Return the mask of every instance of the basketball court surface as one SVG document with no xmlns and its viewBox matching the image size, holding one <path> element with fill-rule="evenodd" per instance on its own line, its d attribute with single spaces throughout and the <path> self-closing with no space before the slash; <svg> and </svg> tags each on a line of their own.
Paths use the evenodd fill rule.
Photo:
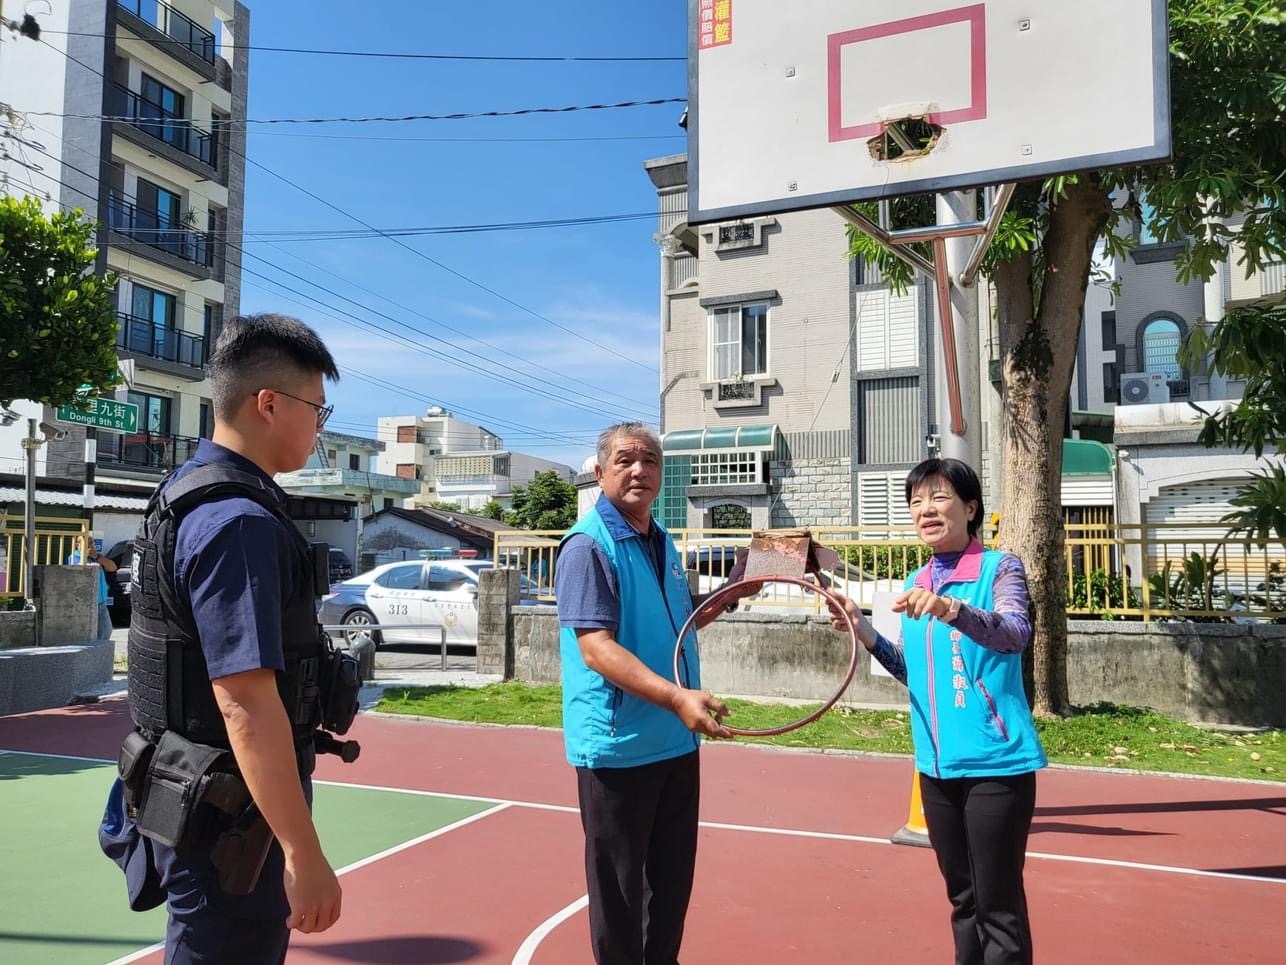
<svg viewBox="0 0 1286 965">
<path fill-rule="evenodd" d="M 448 963 L 570 965 L 591 961 L 574 773 L 564 761 L 560 731 L 476 726 L 365 716 L 354 725 L 364 753 L 353 766 L 325 758 L 319 769 L 315 811 L 324 846 L 344 885 L 343 916 L 333 930 L 293 940 L 290 963 Z M 910 759 L 782 751 L 757 746 L 704 746 L 702 821 L 696 882 L 685 938 L 683 961 L 769 963 L 950 962 L 948 906 L 931 850 L 890 845 L 887 837 L 906 820 L 911 768 Z M 1272 785 L 1049 769 L 1041 774 L 1027 870 L 1037 961 L 1053 964 L 1278 963 L 1286 946 L 1286 788 Z M 8 965 L 161 962 L 164 911 L 134 914 L 125 905 L 123 876 L 97 849 L 96 832 L 120 740 L 130 727 L 123 700 L 0 719 L 0 811 L 6 818 L 0 845 L 0 960 Z"/>
</svg>

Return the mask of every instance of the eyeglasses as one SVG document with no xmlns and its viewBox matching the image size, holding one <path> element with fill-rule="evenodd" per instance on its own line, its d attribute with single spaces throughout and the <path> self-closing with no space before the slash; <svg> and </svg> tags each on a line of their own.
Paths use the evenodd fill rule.
<svg viewBox="0 0 1286 965">
<path fill-rule="evenodd" d="M 321 405 L 283 391 L 275 389 L 266 389 L 275 393 L 311 406 L 316 412 L 316 423 L 318 431 L 322 430 L 333 412 L 335 405 Z M 252 393 L 252 397 L 256 397 L 265 388 Z"/>
</svg>

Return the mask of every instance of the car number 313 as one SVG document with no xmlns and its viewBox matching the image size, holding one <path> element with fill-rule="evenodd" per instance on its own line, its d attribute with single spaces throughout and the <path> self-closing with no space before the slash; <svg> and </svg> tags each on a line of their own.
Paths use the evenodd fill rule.
<svg viewBox="0 0 1286 965">
<path fill-rule="evenodd" d="M 388 604 L 388 614 L 395 616 L 406 616 L 410 613 L 407 604 L 390 603 L 392 604 Z"/>
</svg>

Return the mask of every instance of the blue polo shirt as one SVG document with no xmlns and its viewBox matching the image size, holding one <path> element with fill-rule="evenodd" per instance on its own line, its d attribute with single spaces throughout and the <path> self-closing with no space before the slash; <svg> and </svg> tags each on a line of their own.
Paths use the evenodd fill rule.
<svg viewBox="0 0 1286 965">
<path fill-rule="evenodd" d="M 189 604 L 211 680 L 260 669 L 285 670 L 281 624 L 282 602 L 293 589 L 295 575 L 293 538 L 286 525 L 255 501 L 241 496 L 200 504 L 183 516 L 177 532 L 174 565 L 175 585 L 180 598 Z M 254 462 L 207 439 L 202 439 L 194 456 L 175 473 L 174 480 L 203 465 L 226 465 L 264 479 L 284 510 L 288 497 Z"/>
</svg>

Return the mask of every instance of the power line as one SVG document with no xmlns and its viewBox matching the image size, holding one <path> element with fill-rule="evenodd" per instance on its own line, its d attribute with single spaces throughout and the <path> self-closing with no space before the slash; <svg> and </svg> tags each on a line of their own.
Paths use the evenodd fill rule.
<svg viewBox="0 0 1286 965">
<path fill-rule="evenodd" d="M 547 316 L 515 301 L 398 239 L 390 238 L 394 243 L 439 268 L 570 335 L 633 364 L 652 374 L 657 370 L 555 321 Z M 253 159 L 228 143 L 228 150 L 244 160 L 297 190 L 368 229 L 377 230 L 369 223 Z M 45 44 L 65 57 L 107 81 L 107 77 L 102 72 L 67 53 L 41 40 Z"/>
<path fill-rule="evenodd" d="M 636 56 L 583 56 L 452 54 L 386 51 L 357 51 L 269 46 L 252 44 L 221 43 L 220 48 L 292 54 L 362 58 L 473 62 L 585 63 L 645 63 L 686 62 L 687 56 L 642 55 Z M 107 38 L 107 34 L 88 32 L 47 30 L 42 29 L 42 34 Z M 168 38 L 158 38 L 151 42 L 171 44 L 190 49 L 185 42 Z M 111 39 L 132 40 L 118 36 Z"/>
<path fill-rule="evenodd" d="M 592 104 L 436 114 L 312 117 L 245 118 L 220 118 L 218 127 L 225 129 L 243 124 L 316 124 L 349 123 L 353 124 L 464 120 L 611 110 L 686 103 L 687 97 L 671 97 Z M 135 122 L 137 118 L 127 115 L 23 111 L 29 115 L 120 122 Z M 165 116 L 164 123 L 178 127 L 198 125 L 196 119 Z"/>
<path fill-rule="evenodd" d="M 492 349 L 559 377 L 562 381 L 555 383 L 515 368 L 442 338 L 435 336 L 390 315 L 370 309 L 364 304 L 326 287 L 308 278 L 264 258 L 225 238 L 225 243 L 239 252 L 295 279 L 360 308 L 371 311 L 394 324 L 444 344 L 465 354 L 512 372 L 517 375 L 551 387 L 556 390 L 567 391 L 570 385 L 582 384 L 598 393 L 618 398 L 633 405 L 640 405 L 651 410 L 653 404 L 647 403 L 573 379 L 543 365 L 531 361 L 460 330 L 413 308 L 401 304 L 380 293 L 338 276 L 339 280 L 359 290 L 379 298 L 400 309 L 418 316 L 440 327 Z M 572 394 L 582 397 L 595 405 L 605 406 L 618 412 L 603 413 L 595 408 L 586 410 L 616 417 L 633 413 L 603 399 L 599 396 L 572 389 Z M 456 362 L 484 375 L 517 385 L 521 388 L 528 388 L 501 376 L 480 370 L 475 366 L 431 349 L 422 349 L 425 353 L 444 360 Z M 242 271 L 254 274 L 322 305 L 342 311 L 329 303 L 285 286 L 279 281 L 254 272 L 242 264 Z M 343 313 L 350 318 L 360 321 L 377 332 L 387 335 L 393 334 L 388 330 L 348 312 Z M 40 154 L 54 161 L 60 160 L 37 146 L 29 145 Z M 96 180 L 90 173 L 67 163 L 68 167 L 86 177 Z M 559 396 L 557 400 L 584 409 L 588 408 Z M 87 197 L 93 197 L 60 181 L 57 182 Z M 422 348 L 410 340 L 402 339 L 418 351 Z M 283 249 L 283 253 L 297 260 L 303 260 Z M 92 152 L 80 147 L 79 149 L 88 156 L 92 156 Z M 109 164 L 123 169 L 117 162 L 108 161 Z M 534 389 L 537 393 L 549 397 L 543 390 Z M 342 323 L 349 324 L 337 318 Z"/>
<path fill-rule="evenodd" d="M 686 140 L 687 135 L 661 134 L 651 135 L 515 137 L 440 137 L 377 135 L 351 135 L 298 131 L 283 131 L 257 130 L 249 133 L 264 137 L 284 137 L 385 142 L 464 143 L 549 143 L 675 140 Z"/>
</svg>

